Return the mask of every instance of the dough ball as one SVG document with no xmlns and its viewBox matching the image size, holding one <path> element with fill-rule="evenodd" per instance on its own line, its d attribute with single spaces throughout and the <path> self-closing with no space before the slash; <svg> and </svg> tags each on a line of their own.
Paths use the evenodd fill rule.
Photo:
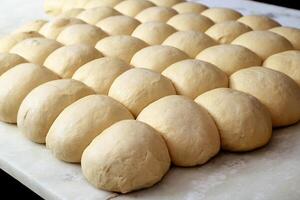
<svg viewBox="0 0 300 200">
<path fill-rule="evenodd" d="M 248 26 L 254 30 L 267 30 L 274 27 L 280 26 L 280 24 L 274 20 L 266 16 L 258 15 L 247 15 L 249 16 L 244 16 L 236 20 Z"/>
<path fill-rule="evenodd" d="M 172 8 L 176 10 L 179 13 L 200 13 L 205 10 L 209 8 L 208 7 L 204 5 L 197 2 L 198 3 L 192 2 L 180 2 L 182 3 L 175 4 Z"/>
<path fill-rule="evenodd" d="M 84 7 L 88 9 L 90 8 L 103 7 L 113 7 L 117 5 L 118 4 L 124 0 L 99 0 L 101 1 L 97 0 L 90 0 Z"/>
<path fill-rule="evenodd" d="M 98 136 L 93 141 L 84 151 L 81 162 L 83 175 L 93 185 L 98 188 L 110 191 L 125 193 L 135 190 L 150 187 L 161 180 L 168 170 L 170 166 L 170 159 L 167 147 L 162 137 L 152 128 L 144 123 L 133 120 L 124 120 L 116 123 L 104 131 Z"/>
<path fill-rule="evenodd" d="M 16 32 L 28 32 L 33 31 L 37 32 L 49 21 L 38 19 L 40 20 L 35 20 L 25 24 L 16 30 Z"/>
<path fill-rule="evenodd" d="M 180 14 L 176 15 L 169 20 L 168 21 L 167 23 L 172 26 L 178 30 L 183 31 L 192 31 L 190 30 L 196 31 L 203 32 L 205 31 L 214 24 L 210 19 L 202 15 L 194 13 L 183 13 L 185 14 Z"/>
<path fill-rule="evenodd" d="M 166 78 L 160 74 L 146 69 L 137 68 L 133 68 L 125 72 L 115 79 L 109 91 L 108 95 L 113 98 L 117 100 L 127 107 L 136 117 L 141 111 L 143 109 L 151 103 L 165 96 L 176 94 L 175 90 L 170 80 Z"/>
<path fill-rule="evenodd" d="M 68 10 L 59 15 L 59 17 L 63 17 L 68 18 L 76 17 L 81 13 L 86 10 L 82 9 L 84 8 L 74 8 L 69 10 Z"/>
<path fill-rule="evenodd" d="M 292 45 L 293 45 L 295 49 L 300 50 L 300 29 L 288 27 L 276 27 L 269 30 L 280 35 L 284 37 L 288 40 L 289 40 Z"/>
<path fill-rule="evenodd" d="M 56 50 L 52 53 L 49 55 L 44 64 L 45 68 L 46 67 L 60 76 L 60 77 L 65 78 L 71 78 L 72 76 L 78 68 L 90 61 L 98 58 L 102 57 L 102 54 L 97 50 L 93 47 L 88 45 L 82 44 L 78 44 L 74 45 L 64 46 Z"/>
<path fill-rule="evenodd" d="M 120 13 L 114 9 L 109 7 L 105 7 L 103 6 L 101 7 L 96 7 L 88 9 L 82 12 L 81 14 L 76 17 L 80 19 L 81 19 L 86 22 L 90 24 L 96 24 L 101 20 L 106 18 L 112 16 L 120 15 Z"/>
<path fill-rule="evenodd" d="M 125 0 L 115 6 L 114 8 L 121 13 L 125 15 L 133 17 L 137 15 L 138 13 L 147 8 L 155 6 L 154 4 L 149 1 L 145 0 Z"/>
<path fill-rule="evenodd" d="M 245 47 L 253 51 L 254 52 L 264 60 L 268 57 L 272 55 L 280 52 L 289 50 L 294 49 L 292 45 L 288 40 L 281 36 L 275 33 L 268 31 L 252 31 L 245 33 L 236 38 L 232 43 L 233 44 L 240 45 Z"/>
<path fill-rule="evenodd" d="M 235 10 L 227 8 L 211 8 L 204 10 L 201 14 L 209 18 L 216 23 L 218 23 L 226 21 L 236 20 L 243 16 L 241 15 L 242 14 Z"/>
<path fill-rule="evenodd" d="M 215 40 L 216 41 L 222 44 L 226 44 L 230 43 L 236 38 L 240 35 L 247 32 L 251 31 L 252 29 L 246 25 L 242 23 L 235 21 L 225 21 L 216 24 L 210 27 L 205 33 Z"/>
<path fill-rule="evenodd" d="M 137 67 L 149 69 L 157 72 L 161 72 L 169 66 L 174 63 L 179 61 L 184 60 L 189 58 L 185 53 L 178 49 L 174 47 L 161 45 L 153 45 L 155 46 L 150 46 L 143 49 L 137 52 L 133 57 L 131 61 L 131 65 Z"/>
<path fill-rule="evenodd" d="M 27 62 L 25 59 L 20 56 L 16 54 L 6 53 L 0 53 L 0 76 L 5 72 L 10 69 L 19 64 Z"/>
<path fill-rule="evenodd" d="M 148 0 L 154 3 L 155 5 L 160 6 L 166 7 L 170 7 L 181 2 L 184 2 L 184 0 Z"/>
<path fill-rule="evenodd" d="M 90 95 L 75 102 L 64 109 L 55 120 L 50 128 L 46 138 L 46 144 L 48 149 L 59 159 L 68 162 L 76 163 L 80 162 L 83 151 L 92 141 L 92 140 L 104 130 L 116 122 L 127 119 L 134 119 L 131 114 L 122 104 L 107 96 L 97 95 Z"/>
<path fill-rule="evenodd" d="M 204 50 L 197 55 L 197 59 L 205 61 L 215 65 L 227 74 L 230 75 L 235 72 L 241 69 L 246 68 L 253 66 L 259 66 L 262 64 L 262 60 L 255 53 L 248 49 L 242 46 L 236 45 L 226 44 L 222 44 L 224 45 L 219 45 L 211 47 L 208 48 Z"/>
<path fill-rule="evenodd" d="M 121 74 L 131 68 L 128 64 L 121 60 L 116 58 L 107 57 L 103 57 L 103 58 L 96 59 L 87 63 L 79 68 L 75 73 L 72 78 L 76 80 L 78 80 L 84 83 L 95 91 L 99 94 L 108 94 L 108 92 L 114 80 Z"/>
<path fill-rule="evenodd" d="M 276 127 L 289 125 L 295 123 L 300 120 L 300 89 L 296 82 L 284 74 L 267 68 L 261 67 L 252 67 L 245 69 L 241 70 L 233 74 L 230 78 L 230 87 L 247 93 L 254 96 L 264 104 L 269 110 L 271 114 L 272 120 L 272 124 Z"/>
<path fill-rule="evenodd" d="M 46 14 L 53 16 L 55 16 L 59 14 L 60 12 L 61 14 L 61 10 L 63 6 L 64 1 L 62 0 L 45 0 L 44 7 L 44 11 L 45 9 Z"/>
<path fill-rule="evenodd" d="M 285 74 L 294 80 L 300 87 L 300 51 L 292 50 L 288 51 L 282 52 L 281 53 L 275 54 L 269 57 L 264 61 L 263 66 L 279 71 Z"/>
<path fill-rule="evenodd" d="M 124 16 L 118 15 L 120 16 L 114 16 L 108 17 L 100 21 L 97 25 L 99 27 L 103 30 L 110 35 L 131 35 L 131 34 L 134 30 L 140 23 L 139 21 L 134 18 L 128 16 Z"/>
<path fill-rule="evenodd" d="M 141 49 L 149 45 L 146 44 L 146 43 L 139 39 L 134 37 L 124 35 L 120 35 L 118 36 L 110 36 L 105 38 L 101 40 L 96 44 L 96 48 L 106 56 L 111 57 L 115 57 L 123 60 L 127 63 L 130 63 L 130 61 L 134 54 Z"/>
<path fill-rule="evenodd" d="M 69 10 L 77 8 L 82 8 L 86 5 L 88 0 L 61 0 L 64 1 L 62 9 L 62 13 L 63 13 Z"/>
<path fill-rule="evenodd" d="M 48 56 L 50 54 L 55 50 L 62 46 L 61 44 L 56 41 L 51 39 L 41 38 L 31 38 L 24 40 L 15 45 L 10 51 L 10 53 L 14 53 L 19 55 L 21 56 L 30 62 L 33 63 L 40 65 L 44 65 L 43 64 L 45 60 Z"/>
<path fill-rule="evenodd" d="M 186 53 L 189 57 L 194 58 L 203 50 L 211 46 L 217 45 L 217 43 L 211 38 L 205 34 L 200 32 L 192 31 L 180 31 L 173 34 L 166 39 L 163 43 L 163 45 L 166 45 L 175 47 L 181 50 Z"/>
<path fill-rule="evenodd" d="M 173 9 L 168 7 L 152 7 L 145 9 L 137 14 L 135 18 L 142 22 L 143 23 L 153 21 L 166 22 L 172 17 L 178 13 Z"/>
<path fill-rule="evenodd" d="M 25 64 L 20 64 L 12 68 L 1 75 L 0 80 L 0 85 L 3 87 L 0 87 L 0 120 L 4 122 L 13 123 L 17 123 L 17 114 L 21 103 L 27 94 L 33 89 L 39 85 L 54 79 L 59 79 L 56 75 L 47 69 L 38 65 L 29 63 L 23 63 Z"/>
<path fill-rule="evenodd" d="M 37 143 L 45 143 L 45 139 L 48 132 L 50 128 L 54 121 L 61 112 L 68 106 L 79 99 L 85 96 L 90 95 L 94 93 L 91 89 L 82 83 L 78 81 L 70 79 L 62 79 L 48 82 L 37 87 L 30 92 L 23 101 L 20 107 L 18 114 L 17 121 L 18 127 L 25 136 L 30 140 Z"/>
<path fill-rule="evenodd" d="M 140 114 L 137 119 L 148 124 L 160 132 L 166 141 L 173 164 L 179 166 L 188 167 L 203 164 L 207 162 L 211 158 L 217 154 L 220 148 L 220 138 L 217 127 L 207 111 L 192 100 L 183 96 L 171 95 L 158 100 L 146 107 Z"/>
</svg>

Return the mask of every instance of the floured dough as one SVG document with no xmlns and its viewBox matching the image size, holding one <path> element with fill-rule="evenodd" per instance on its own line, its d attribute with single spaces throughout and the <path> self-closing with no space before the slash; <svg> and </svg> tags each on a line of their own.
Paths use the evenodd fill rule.
<svg viewBox="0 0 300 200">
<path fill-rule="evenodd" d="M 81 13 L 86 10 L 82 8 L 74 8 L 69 10 L 68 10 L 64 12 L 57 17 L 61 17 L 70 18 L 76 17 Z"/>
<path fill-rule="evenodd" d="M 44 7 L 45 12 L 49 15 L 54 16 L 55 16 L 62 12 L 62 10 L 61 10 L 63 6 L 64 1 L 62 0 L 45 0 Z"/>
<path fill-rule="evenodd" d="M 101 20 L 111 16 L 121 15 L 119 12 L 112 8 L 103 6 L 101 7 L 97 7 L 85 10 L 81 14 L 76 17 L 80 19 L 81 19 L 86 22 L 90 24 L 95 24 L 99 22 Z"/>
<path fill-rule="evenodd" d="M 266 30 L 270 29 L 274 27 L 280 26 L 280 24 L 274 20 L 266 16 L 258 15 L 247 15 L 249 16 L 244 16 L 236 20 L 248 26 L 254 30 Z"/>
<path fill-rule="evenodd" d="M 121 2 L 114 7 L 116 10 L 125 15 L 133 17 L 137 15 L 138 13 L 147 8 L 155 6 L 154 4 L 149 1 L 145 0 L 125 0 Z"/>
<path fill-rule="evenodd" d="M 96 0 L 90 0 L 85 6 L 85 8 L 89 9 L 87 8 L 103 7 L 113 7 L 117 5 L 119 3 L 123 1 L 124 0 L 100 0 L 102 1 Z"/>
<path fill-rule="evenodd" d="M 200 13 L 208 8 L 208 7 L 202 4 L 197 2 L 198 3 L 192 2 L 180 2 L 182 3 L 175 4 L 172 8 L 176 10 L 179 13 Z"/>
<path fill-rule="evenodd" d="M 16 32 L 28 32 L 33 31 L 37 32 L 49 21 L 39 19 L 37 20 L 35 20 L 25 24 L 16 30 Z"/>
<path fill-rule="evenodd" d="M 178 3 L 183 2 L 185 1 L 183 0 L 148 0 L 154 3 L 155 5 L 159 6 L 170 7 Z"/>
<path fill-rule="evenodd" d="M 242 14 L 235 10 L 227 8 L 211 8 L 204 10 L 201 14 L 209 18 L 216 23 L 227 21 L 236 20 L 243 16 L 241 15 Z"/>
<path fill-rule="evenodd" d="M 295 49 L 300 50 L 300 29 L 289 27 L 276 27 L 269 30 L 280 35 L 284 37 L 291 42 Z"/>
<path fill-rule="evenodd" d="M 25 59 L 20 56 L 16 54 L 8 53 L 0 53 L 0 75 L 1 75 L 8 70 L 19 64 L 27 62 Z"/>
<path fill-rule="evenodd" d="M 139 20 L 139 21 L 143 23 L 148 22 L 155 21 L 166 22 L 172 17 L 178 13 L 173 9 L 168 7 L 151 7 L 145 9 L 139 13 L 137 14 L 135 18 Z"/>
</svg>

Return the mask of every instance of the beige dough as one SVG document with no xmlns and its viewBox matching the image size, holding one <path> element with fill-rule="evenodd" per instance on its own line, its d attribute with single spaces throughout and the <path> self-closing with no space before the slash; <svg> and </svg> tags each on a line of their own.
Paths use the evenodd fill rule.
<svg viewBox="0 0 300 200">
<path fill-rule="evenodd" d="M 184 2 L 184 0 L 148 0 L 154 3 L 155 5 L 159 6 L 170 7 L 181 2 Z"/>
<path fill-rule="evenodd" d="M 27 62 L 25 59 L 20 56 L 16 54 L 6 53 L 0 53 L 0 76 L 5 72 L 10 69 L 19 64 Z"/>
<path fill-rule="evenodd" d="M 195 13 L 182 13 L 184 14 L 180 14 L 176 15 L 170 19 L 169 19 L 167 23 L 172 26 L 178 30 L 185 31 L 191 31 L 191 30 L 195 31 L 204 32 L 205 31 L 215 23 L 208 18 L 202 15 Z"/>
<path fill-rule="evenodd" d="M 21 103 L 27 94 L 33 89 L 39 85 L 54 79 L 59 79 L 56 75 L 47 69 L 38 65 L 33 64 L 29 63 L 20 64 L 12 68 L 1 75 L 0 80 L 0 85 L 3 87 L 0 87 L 0 120 L 4 122 L 13 123 L 17 123 L 17 114 Z"/>
<path fill-rule="evenodd" d="M 236 20 L 243 16 L 241 15 L 242 14 L 235 10 L 227 8 L 211 8 L 204 10 L 201 14 L 209 18 L 216 23 L 227 21 Z"/>
<path fill-rule="evenodd" d="M 70 79 L 64 79 L 62 80 L 57 80 L 48 82 L 37 87 L 29 93 L 23 101 L 19 109 L 17 121 L 18 127 L 25 136 L 30 140 L 37 143 L 45 143 L 45 139 L 48 132 L 50 128 L 54 121 L 61 112 L 68 106 L 79 99 L 85 96 L 90 95 L 94 93 L 91 89 L 82 83 L 78 81 Z"/>
<path fill-rule="evenodd" d="M 294 49 L 292 45 L 288 40 L 281 36 L 275 33 L 268 31 L 251 31 L 241 35 L 234 40 L 233 40 L 232 44 L 240 45 L 245 47 L 253 51 L 254 52 L 264 60 L 268 57 L 272 55 L 280 52 L 289 50 Z"/>
<path fill-rule="evenodd" d="M 45 9 L 46 14 L 53 16 L 55 16 L 61 13 L 62 12 L 61 10 L 63 6 L 64 0 L 45 0 L 44 7 L 44 11 Z"/>
<path fill-rule="evenodd" d="M 263 66 L 269 68 L 276 70 L 285 74 L 294 80 L 300 87 L 300 51 L 292 50 L 288 51 L 282 52 L 281 53 L 275 54 L 269 57 L 264 61 Z"/>
<path fill-rule="evenodd" d="M 274 27 L 280 26 L 280 24 L 274 20 L 266 16 L 258 15 L 247 15 L 249 16 L 244 16 L 236 20 L 248 26 L 254 30 L 267 30 Z"/>
<path fill-rule="evenodd" d="M 134 37 L 122 35 L 118 36 L 113 36 L 107 37 L 101 40 L 96 44 L 96 48 L 106 56 L 113 57 L 115 57 L 123 60 L 127 63 L 130 63 L 130 61 L 134 54 L 141 49 L 149 45 L 146 44 L 146 43 L 139 39 Z"/>
<path fill-rule="evenodd" d="M 141 111 L 143 109 L 151 103 L 165 96 L 176 94 L 175 90 L 170 80 L 160 74 L 156 72 L 151 71 L 147 69 L 134 68 L 125 72 L 115 79 L 109 91 L 108 95 L 113 98 L 120 102 L 128 108 L 132 112 L 134 116 L 137 116 Z"/>
<path fill-rule="evenodd" d="M 51 39 L 39 38 L 31 38 L 24 40 L 15 45 L 10 51 L 10 53 L 14 53 L 19 55 L 21 56 L 30 62 L 36 64 L 43 65 L 44 62 L 48 55 L 52 53 L 53 51 L 62 46 L 61 44 L 56 41 Z"/>
<path fill-rule="evenodd" d="M 251 31 L 252 29 L 246 25 L 245 25 L 242 23 L 235 21 L 224 21 L 226 22 L 221 22 L 214 25 L 209 28 L 205 33 L 211 37 L 218 42 L 222 44 L 227 44 L 232 42 L 235 38 L 244 33 Z"/>
<path fill-rule="evenodd" d="M 173 165 L 187 167 L 204 164 L 205 163 L 219 152 L 220 146 L 220 137 L 216 126 L 213 120 L 209 115 L 207 111 L 192 100 L 184 96 L 172 95 L 158 100 L 145 108 L 140 114 L 137 119 L 148 124 L 160 132 L 166 141 Z"/>
<path fill-rule="evenodd" d="M 123 1 L 124 0 L 99 0 L 101 1 L 97 0 L 90 0 L 85 6 L 85 8 L 89 9 L 88 8 L 102 7 L 100 6 L 105 7 L 113 7 L 117 5 L 119 3 Z"/>
<path fill-rule="evenodd" d="M 162 45 L 153 45 L 155 46 L 150 46 L 143 49 L 137 52 L 133 57 L 131 61 L 131 65 L 137 67 L 149 69 L 157 72 L 161 72 L 169 66 L 174 63 L 183 60 L 190 58 L 185 53 L 178 49 L 174 47 Z"/>
<path fill-rule="evenodd" d="M 97 23 L 98 28 L 99 27 L 107 33 L 107 34 L 112 35 L 131 35 L 131 34 L 134 30 L 140 23 L 139 21 L 134 18 L 128 16 L 124 16 L 118 15 L 120 16 L 114 16 L 108 17 L 104 19 Z"/>
<path fill-rule="evenodd" d="M 82 8 L 74 8 L 69 10 L 68 10 L 64 12 L 57 17 L 61 17 L 70 18 L 76 17 L 81 13 L 86 10 Z"/>
<path fill-rule="evenodd" d="M 79 163 L 84 150 L 92 141 L 92 140 L 104 130 L 113 124 L 119 121 L 134 118 L 131 114 L 122 104 L 107 96 L 101 95 L 90 95 L 75 102 L 64 109 L 55 120 L 50 128 L 46 138 L 46 146 L 53 153 L 55 157 L 66 162 Z"/>
<path fill-rule="evenodd" d="M 277 127 L 282 126 L 290 125 L 295 123 L 300 120 L 300 87 L 290 78 L 284 74 L 264 67 L 253 67 L 241 70 L 233 74 L 230 78 L 230 87 L 247 93 L 254 96 L 264 104 L 269 110 L 271 114 L 273 126 Z"/>
<path fill-rule="evenodd" d="M 163 43 L 163 45 L 167 45 L 175 47 L 181 50 L 186 53 L 189 57 L 194 58 L 203 50 L 211 46 L 217 45 L 217 43 L 211 38 L 205 34 L 200 32 L 192 31 L 180 31 L 173 34 L 166 39 Z"/>
<path fill-rule="evenodd" d="M 172 7 L 172 8 L 176 10 L 179 13 L 200 13 L 208 8 L 208 7 L 204 5 L 197 2 L 198 3 L 192 2 L 184 2 L 176 4 Z"/>
<path fill-rule="evenodd" d="M 46 67 L 60 76 L 60 77 L 65 78 L 71 78 L 72 76 L 78 68 L 90 61 L 98 58 L 102 57 L 102 55 L 98 50 L 91 46 L 83 44 L 78 44 L 74 45 L 64 46 L 56 50 L 52 53 L 49 55 L 44 64 L 45 68 Z"/>
<path fill-rule="evenodd" d="M 150 187 L 161 180 L 168 170 L 170 166 L 170 158 L 167 147 L 162 137 L 152 128 L 144 123 L 133 120 L 124 120 L 116 123 L 104 131 L 98 136 L 93 141 L 84 151 L 81 162 L 83 175 L 95 187 L 109 191 L 127 193 L 131 191 Z"/>
<path fill-rule="evenodd" d="M 49 21 L 38 19 L 40 20 L 35 20 L 25 24 L 16 30 L 15 32 L 28 32 L 33 31 L 37 32 Z"/>
<path fill-rule="evenodd" d="M 153 21 L 166 22 L 172 17 L 178 13 L 173 9 L 168 7 L 151 7 L 145 9 L 139 13 L 137 14 L 135 18 L 139 20 L 139 21 L 143 23 Z"/>
<path fill-rule="evenodd" d="M 125 15 L 133 17 L 137 15 L 138 13 L 147 8 L 155 6 L 154 4 L 149 1 L 145 0 L 125 0 L 121 2 L 114 7 L 116 10 Z"/>
<path fill-rule="evenodd" d="M 79 15 L 78 14 L 77 18 L 81 19 L 86 22 L 90 24 L 95 24 L 99 22 L 101 20 L 106 18 L 107 17 L 113 16 L 120 15 L 120 13 L 114 9 L 109 7 L 104 7 L 104 6 L 102 7 L 97 7 L 88 9 L 84 11 Z"/>
<path fill-rule="evenodd" d="M 84 83 L 95 91 L 99 94 L 105 94 L 107 95 L 110 88 L 114 80 L 121 74 L 127 70 L 130 69 L 130 66 L 120 59 L 108 57 L 104 57 L 102 58 L 96 59 L 87 63 L 79 68 L 75 73 L 72 78 L 76 80 L 78 80 Z"/>
<path fill-rule="evenodd" d="M 269 30 L 280 35 L 284 37 L 291 42 L 295 49 L 300 50 L 300 29 L 289 27 L 276 27 Z"/>
<path fill-rule="evenodd" d="M 259 66 L 262 64 L 262 60 L 255 53 L 248 49 L 242 46 L 236 45 L 226 44 L 222 44 L 224 45 L 219 45 L 207 48 L 198 54 L 196 58 L 210 63 L 215 65 L 229 75 L 241 69 L 246 68 L 253 66 Z"/>
<path fill-rule="evenodd" d="M 83 8 L 87 3 L 88 0 L 63 0 L 61 1 L 65 1 L 64 2 L 62 6 L 62 13 L 63 13 L 71 9 L 79 8 Z"/>
<path fill-rule="evenodd" d="M 205 93 L 196 98 L 195 101 L 206 109 L 213 118 L 218 128 L 220 135 L 222 149 L 232 151 L 240 152 L 254 150 L 267 144 L 271 138 L 272 134 L 272 123 L 270 114 L 266 107 L 262 104 L 254 97 L 245 93 L 227 88 L 218 88 Z"/>
</svg>

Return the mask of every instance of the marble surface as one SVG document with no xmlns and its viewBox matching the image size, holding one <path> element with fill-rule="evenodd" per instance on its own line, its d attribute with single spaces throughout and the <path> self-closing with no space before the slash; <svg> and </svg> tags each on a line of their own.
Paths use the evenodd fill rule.
<svg viewBox="0 0 300 200">
<path fill-rule="evenodd" d="M 300 192 L 299 188 L 300 182 L 300 124 L 280 129 L 274 130 L 274 136 L 270 144 L 264 148 L 249 153 L 237 154 L 225 152 L 221 153 L 204 166 L 192 168 L 177 168 L 173 167 L 160 183 L 149 189 L 123 195 L 97 190 L 87 183 L 82 174 L 79 165 L 65 163 L 55 159 L 43 145 L 35 144 L 25 139 L 14 125 L 0 123 L 0 167 L 21 182 L 44 198 L 56 200 L 85 200 L 116 199 L 120 200 L 137 199 L 144 199 L 201 200 L 300 200 Z M 26 22 L 38 18 L 47 19 L 42 10 L 42 0 L 0 0 L 0 35 L 8 34 Z M 274 18 L 284 25 L 289 26 L 300 27 L 300 11 L 240 0 L 202 0 L 201 2 L 212 7 L 227 7 L 236 9 L 245 14 L 264 14 Z"/>
</svg>

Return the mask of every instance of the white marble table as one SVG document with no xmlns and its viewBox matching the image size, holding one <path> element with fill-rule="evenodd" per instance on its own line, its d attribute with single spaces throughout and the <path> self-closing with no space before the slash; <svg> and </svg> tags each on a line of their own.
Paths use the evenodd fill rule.
<svg viewBox="0 0 300 200">
<path fill-rule="evenodd" d="M 25 139 L 14 125 L 0 124 L 0 167 L 45 199 L 64 200 L 129 199 L 143 199 L 152 200 L 156 199 L 189 200 L 273 200 L 300 200 L 300 124 L 280 129 L 274 131 L 274 136 L 270 144 L 266 147 L 256 151 L 244 154 L 222 153 L 205 165 L 200 167 L 192 168 L 172 168 L 161 183 L 149 189 L 125 195 L 110 193 L 95 189 L 87 183 L 81 173 L 80 165 L 69 164 L 56 160 L 44 146 L 35 144 Z M 46 18 L 42 10 L 42 0 L 0 0 L 0 35 L 7 34 L 27 21 L 39 18 Z M 300 11 L 293 10 L 269 5 L 240 0 L 202 0 L 202 2 L 210 6 L 220 6 L 234 8 L 245 14 L 264 14 L 273 17 L 284 25 L 300 27 Z"/>
</svg>

